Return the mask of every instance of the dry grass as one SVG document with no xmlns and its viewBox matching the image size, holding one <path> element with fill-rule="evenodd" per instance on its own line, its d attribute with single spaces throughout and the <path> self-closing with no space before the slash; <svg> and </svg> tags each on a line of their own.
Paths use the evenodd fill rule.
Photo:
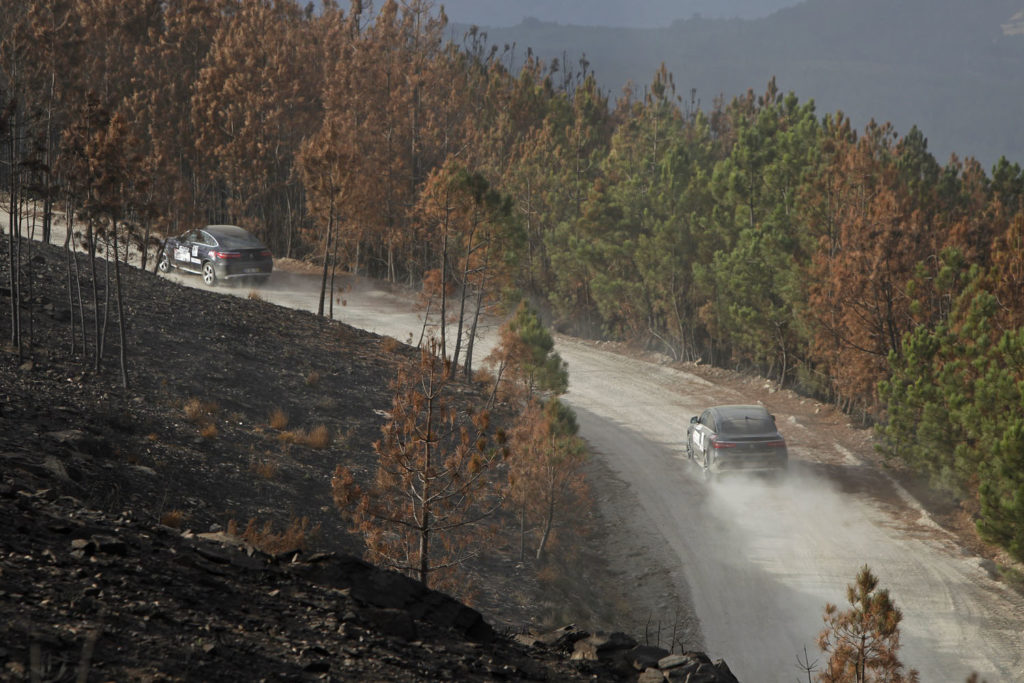
<svg viewBox="0 0 1024 683">
<path fill-rule="evenodd" d="M 200 434 L 204 439 L 211 440 L 217 437 L 219 433 L 217 426 L 211 422 L 204 425 L 201 429 Z"/>
<path fill-rule="evenodd" d="M 392 337 L 387 336 L 383 336 L 380 341 L 381 347 L 385 352 L 389 353 L 393 353 L 400 347 L 400 342 Z"/>
<path fill-rule="evenodd" d="M 260 526 L 255 518 L 250 519 L 244 531 L 238 533 L 238 523 L 234 520 L 229 521 L 227 530 L 229 534 L 240 536 L 244 540 L 254 547 L 263 552 L 273 555 L 298 550 L 306 550 L 319 532 L 320 525 L 311 526 L 310 520 L 304 516 L 301 520 L 293 518 L 289 527 L 280 533 L 276 533 L 273 528 L 273 523 L 269 521 Z"/>
<path fill-rule="evenodd" d="M 252 461 L 250 468 L 253 472 L 260 477 L 266 480 L 271 480 L 275 478 L 278 470 L 278 465 L 276 460 L 269 458 L 265 459 Z"/>
<path fill-rule="evenodd" d="M 253 289 L 248 292 L 247 298 L 250 300 L 259 301 L 265 300 L 257 290 Z"/>
<path fill-rule="evenodd" d="M 487 386 L 492 386 L 497 380 L 496 375 L 488 368 L 476 368 L 473 373 L 473 378 L 476 383 Z"/>
<path fill-rule="evenodd" d="M 538 568 L 536 577 L 539 582 L 553 585 L 558 583 L 563 577 L 563 575 L 559 568 L 553 563 L 548 563 Z"/>
<path fill-rule="evenodd" d="M 177 509 L 176 509 L 165 512 L 160 518 L 160 524 L 175 529 L 180 529 L 184 520 L 185 516 L 184 512 Z"/>
<path fill-rule="evenodd" d="M 184 413 L 187 420 L 194 423 L 198 423 L 207 422 L 217 415 L 219 411 L 219 406 L 216 402 L 204 401 L 196 397 L 190 397 L 185 402 L 183 408 Z"/>
<path fill-rule="evenodd" d="M 289 419 L 287 414 L 280 408 L 274 408 L 269 417 L 269 424 L 271 428 L 278 430 L 282 430 L 287 427 Z"/>
<path fill-rule="evenodd" d="M 284 443 L 304 445 L 314 449 L 322 449 L 327 447 L 330 443 L 330 436 L 329 431 L 326 426 L 321 424 L 316 426 L 309 430 L 300 429 L 284 431 L 278 435 L 278 439 Z"/>
<path fill-rule="evenodd" d="M 305 445 L 315 449 L 322 449 L 327 447 L 330 442 L 330 436 L 326 425 L 320 424 L 311 429 L 306 436 Z"/>
<path fill-rule="evenodd" d="M 320 375 L 317 371 L 313 370 L 308 373 L 305 378 L 305 382 L 307 386 L 312 387 L 316 386 L 320 380 Z"/>
</svg>

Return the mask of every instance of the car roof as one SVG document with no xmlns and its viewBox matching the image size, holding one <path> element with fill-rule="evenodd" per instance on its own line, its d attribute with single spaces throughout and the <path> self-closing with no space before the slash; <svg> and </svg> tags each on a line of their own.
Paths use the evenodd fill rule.
<svg viewBox="0 0 1024 683">
<path fill-rule="evenodd" d="M 247 230 L 238 226 L 225 224 L 214 224 L 205 226 L 201 229 L 215 236 L 239 237 L 243 237 L 251 235 Z"/>
<path fill-rule="evenodd" d="M 761 405 L 721 405 L 710 409 L 722 418 L 731 419 L 746 417 L 750 417 L 765 418 L 769 417 L 767 409 Z"/>
</svg>

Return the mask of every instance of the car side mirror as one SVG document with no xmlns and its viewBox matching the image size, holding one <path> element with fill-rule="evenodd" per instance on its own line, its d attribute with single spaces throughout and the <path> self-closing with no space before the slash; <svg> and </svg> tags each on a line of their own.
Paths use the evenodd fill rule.
<svg viewBox="0 0 1024 683">
<path fill-rule="evenodd" d="M 692 416 L 690 419 L 690 423 L 692 424 L 696 424 L 698 421 L 698 417 L 696 416 Z"/>
</svg>

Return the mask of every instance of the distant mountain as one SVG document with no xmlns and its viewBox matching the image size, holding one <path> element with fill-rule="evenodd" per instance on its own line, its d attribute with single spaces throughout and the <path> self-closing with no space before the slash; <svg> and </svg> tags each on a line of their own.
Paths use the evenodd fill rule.
<svg viewBox="0 0 1024 683">
<path fill-rule="evenodd" d="M 554 2 L 547 0 L 442 0 L 435 4 L 444 6 L 447 15 L 454 22 L 490 27 L 506 27 L 518 24 L 527 18 L 566 25 L 647 28 L 666 27 L 676 20 L 689 18 L 698 15 L 708 18 L 753 18 L 764 17 L 782 8 L 797 4 L 800 0 L 634 0 L 628 3 L 621 0 L 561 0 Z"/>
<path fill-rule="evenodd" d="M 679 20 L 662 29 L 620 29 L 563 25 L 533 20 L 509 28 L 486 28 L 491 44 L 514 44 L 520 60 L 528 48 L 546 60 L 557 58 L 575 66 L 583 55 L 605 89 L 616 96 L 628 82 L 643 88 L 663 61 L 673 74 L 678 94 L 689 100 L 691 88 L 706 110 L 717 95 L 729 99 L 750 89 L 760 93 L 773 75 L 782 91 L 793 91 L 803 101 L 814 99 L 820 115 L 841 110 L 861 129 L 871 119 L 892 122 L 901 135 L 917 124 L 929 141 L 929 148 L 942 164 L 953 154 L 978 158 L 988 170 L 1000 156 L 1024 164 L 1024 0 L 809 0 L 757 20 L 693 18 Z M 452 37 L 458 41 L 468 26 L 452 24 Z"/>
</svg>

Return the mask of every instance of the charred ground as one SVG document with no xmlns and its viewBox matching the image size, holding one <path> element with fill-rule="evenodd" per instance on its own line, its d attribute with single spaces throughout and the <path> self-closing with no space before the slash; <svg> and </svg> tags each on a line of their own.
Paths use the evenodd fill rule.
<svg viewBox="0 0 1024 683">
<path fill-rule="evenodd" d="M 188 288 L 130 267 L 122 270 L 128 326 L 129 389 L 121 389 L 117 358 L 113 300 L 101 370 L 94 372 L 91 309 L 86 305 L 87 347 L 67 290 L 66 255 L 56 247 L 33 245 L 24 267 L 28 303 L 22 306 L 23 349 L 5 348 L 0 356 L 0 620 L 0 678 L 22 679 L 34 670 L 52 678 L 71 677 L 83 667 L 108 680 L 194 678 L 228 680 L 327 675 L 384 680 L 492 679 L 573 679 L 594 673 L 556 657 L 532 652 L 504 637 L 528 626 L 556 625 L 558 619 L 587 619 L 590 628 L 609 628 L 616 608 L 603 606 L 601 563 L 594 560 L 604 539 L 597 532 L 573 552 L 587 573 L 567 577 L 562 565 L 545 584 L 511 552 L 492 552 L 473 568 L 475 612 L 391 573 L 385 576 L 355 559 L 362 550 L 331 503 L 329 476 L 339 462 L 368 473 L 374 464 L 372 447 L 392 401 L 388 387 L 400 364 L 415 359 L 414 349 L 342 324 L 261 301 Z M 218 532 L 245 527 L 252 521 L 266 553 Z M 468 384 L 460 388 L 468 403 L 483 402 L 483 388 Z M 323 425 L 330 443 L 320 448 L 303 437 Z M 287 415 L 287 425 L 270 426 L 274 410 Z M 0 301 L 9 310 L 11 293 L 4 287 Z M 10 339 L 9 314 L 0 333 Z"/>
</svg>

